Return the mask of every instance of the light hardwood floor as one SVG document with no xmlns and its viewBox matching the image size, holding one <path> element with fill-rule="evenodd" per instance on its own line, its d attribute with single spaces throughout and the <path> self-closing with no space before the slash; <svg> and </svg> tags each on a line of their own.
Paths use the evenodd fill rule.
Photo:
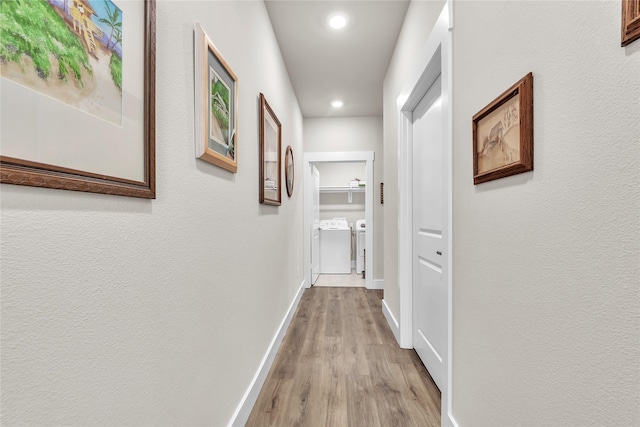
<svg viewBox="0 0 640 427">
<path fill-rule="evenodd" d="M 305 292 L 246 425 L 250 427 L 281 426 L 346 426 L 381 427 L 440 426 L 440 393 L 414 351 L 400 349 L 381 311 L 382 291 L 358 288 L 312 287 Z"/>
<path fill-rule="evenodd" d="M 362 274 L 356 274 L 355 270 L 352 270 L 351 274 L 339 274 L 335 275 L 329 274 L 320 274 L 314 285 L 316 287 L 365 287 L 365 280 L 362 276 Z"/>
</svg>

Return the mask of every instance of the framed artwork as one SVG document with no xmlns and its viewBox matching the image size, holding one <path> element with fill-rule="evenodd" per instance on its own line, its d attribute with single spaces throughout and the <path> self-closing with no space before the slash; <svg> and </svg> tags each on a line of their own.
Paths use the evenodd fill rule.
<svg viewBox="0 0 640 427">
<path fill-rule="evenodd" d="M 201 26 L 197 23 L 195 31 L 195 69 L 196 127 L 195 131 L 196 141 L 196 157 L 204 160 L 232 172 L 237 172 L 237 162 L 238 80 L 236 75 L 209 38 Z"/>
<path fill-rule="evenodd" d="M 640 38 L 640 0 L 622 0 L 622 29 L 621 46 L 625 46 Z"/>
<path fill-rule="evenodd" d="M 0 65 L 1 115 L 0 182 L 14 184 L 155 199 L 155 0 L 48 0 L 44 1 L 4 1 L 0 10 Z"/>
<path fill-rule="evenodd" d="M 289 198 L 292 197 L 294 185 L 294 159 L 292 150 L 292 146 L 288 146 L 285 153 L 285 178 L 287 193 Z"/>
<path fill-rule="evenodd" d="M 525 172 L 533 170 L 533 75 L 529 73 L 485 107 L 473 117 L 473 166 L 474 184 L 477 184 Z"/>
<path fill-rule="evenodd" d="M 281 200 L 281 124 L 262 93 L 260 93 L 260 193 L 260 203 L 271 205 L 281 205 Z"/>
</svg>

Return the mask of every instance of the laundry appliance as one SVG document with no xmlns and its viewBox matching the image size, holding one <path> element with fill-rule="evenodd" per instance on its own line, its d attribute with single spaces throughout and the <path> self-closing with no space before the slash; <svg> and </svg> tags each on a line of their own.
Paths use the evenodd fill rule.
<svg viewBox="0 0 640 427">
<path fill-rule="evenodd" d="M 345 218 L 335 218 L 327 220 L 321 220 L 319 225 L 320 233 L 320 274 L 351 274 L 351 230 Z"/>
</svg>

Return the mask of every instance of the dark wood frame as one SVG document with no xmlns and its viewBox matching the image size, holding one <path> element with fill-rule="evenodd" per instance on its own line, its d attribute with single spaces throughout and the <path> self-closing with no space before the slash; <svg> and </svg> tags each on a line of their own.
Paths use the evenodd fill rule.
<svg viewBox="0 0 640 427">
<path fill-rule="evenodd" d="M 195 38 L 196 36 L 195 68 L 196 112 L 196 157 L 234 173 L 238 170 L 238 78 L 201 26 L 196 23 Z M 230 108 L 233 112 L 233 124 L 232 139 L 234 146 L 234 155 L 232 159 L 217 152 L 209 147 L 209 116 L 211 107 L 209 101 L 209 52 L 213 55 L 221 67 L 228 73 L 232 80 L 234 96 L 230 99 Z"/>
<path fill-rule="evenodd" d="M 287 146 L 285 153 L 285 160 L 284 164 L 285 172 L 285 182 L 288 198 L 292 197 L 293 193 L 294 186 L 295 172 L 294 158 L 291 146 Z M 290 159 L 290 163 L 292 167 L 292 172 L 290 177 L 289 175 L 289 157 Z M 291 185 L 288 184 L 291 182 Z"/>
<path fill-rule="evenodd" d="M 622 19 L 621 30 L 621 46 L 625 46 L 640 38 L 640 0 L 622 0 L 622 11 L 621 15 Z"/>
<path fill-rule="evenodd" d="M 533 73 L 529 73 L 508 89 L 479 112 L 473 116 L 472 124 L 473 128 L 473 166 L 474 184 L 477 184 L 533 170 Z M 506 165 L 502 167 L 481 173 L 478 172 L 478 139 L 477 128 L 480 121 L 518 94 L 520 95 L 519 102 L 520 140 L 520 158 L 518 162 Z"/>
<path fill-rule="evenodd" d="M 260 180 L 260 203 L 277 206 L 281 205 L 281 191 L 282 187 L 281 170 L 281 149 L 282 143 L 281 139 L 282 135 L 281 124 L 277 117 L 268 103 L 263 93 L 260 93 L 260 174 L 259 172 Z M 277 199 L 270 199 L 265 196 L 265 190 L 264 186 L 265 178 L 265 169 L 264 165 L 265 161 L 265 137 L 266 115 L 267 114 L 274 120 L 277 125 L 278 140 L 277 145 Z"/>
<path fill-rule="evenodd" d="M 145 179 L 141 182 L 98 174 L 5 156 L 0 156 L 0 182 L 11 184 L 41 187 L 144 198 L 154 199 L 156 195 L 155 162 L 155 87 L 156 39 L 156 7 L 155 0 L 145 0 L 144 51 L 144 145 L 145 156 L 144 163 L 145 170 L 144 174 Z"/>
</svg>

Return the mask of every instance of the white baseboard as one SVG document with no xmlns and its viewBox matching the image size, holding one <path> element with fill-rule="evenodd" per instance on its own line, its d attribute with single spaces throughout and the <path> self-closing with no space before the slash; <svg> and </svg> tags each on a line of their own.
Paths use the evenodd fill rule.
<svg viewBox="0 0 640 427">
<path fill-rule="evenodd" d="M 384 279 L 373 279 L 372 282 L 372 288 L 370 289 L 378 289 L 383 290 L 384 288 Z"/>
<path fill-rule="evenodd" d="M 448 415 L 447 417 L 449 421 L 451 426 L 455 427 L 459 427 L 458 423 L 456 421 L 451 413 L 446 414 Z"/>
<path fill-rule="evenodd" d="M 304 279 L 298 291 L 276 333 L 264 357 L 261 362 L 255 375 L 232 417 L 228 424 L 228 427 L 243 426 L 246 424 L 263 385 L 287 330 L 302 296 L 306 288 Z"/>
<path fill-rule="evenodd" d="M 382 310 L 385 317 L 399 345 L 400 342 L 399 325 L 395 318 L 391 312 L 385 300 L 383 298 L 382 303 Z"/>
</svg>

